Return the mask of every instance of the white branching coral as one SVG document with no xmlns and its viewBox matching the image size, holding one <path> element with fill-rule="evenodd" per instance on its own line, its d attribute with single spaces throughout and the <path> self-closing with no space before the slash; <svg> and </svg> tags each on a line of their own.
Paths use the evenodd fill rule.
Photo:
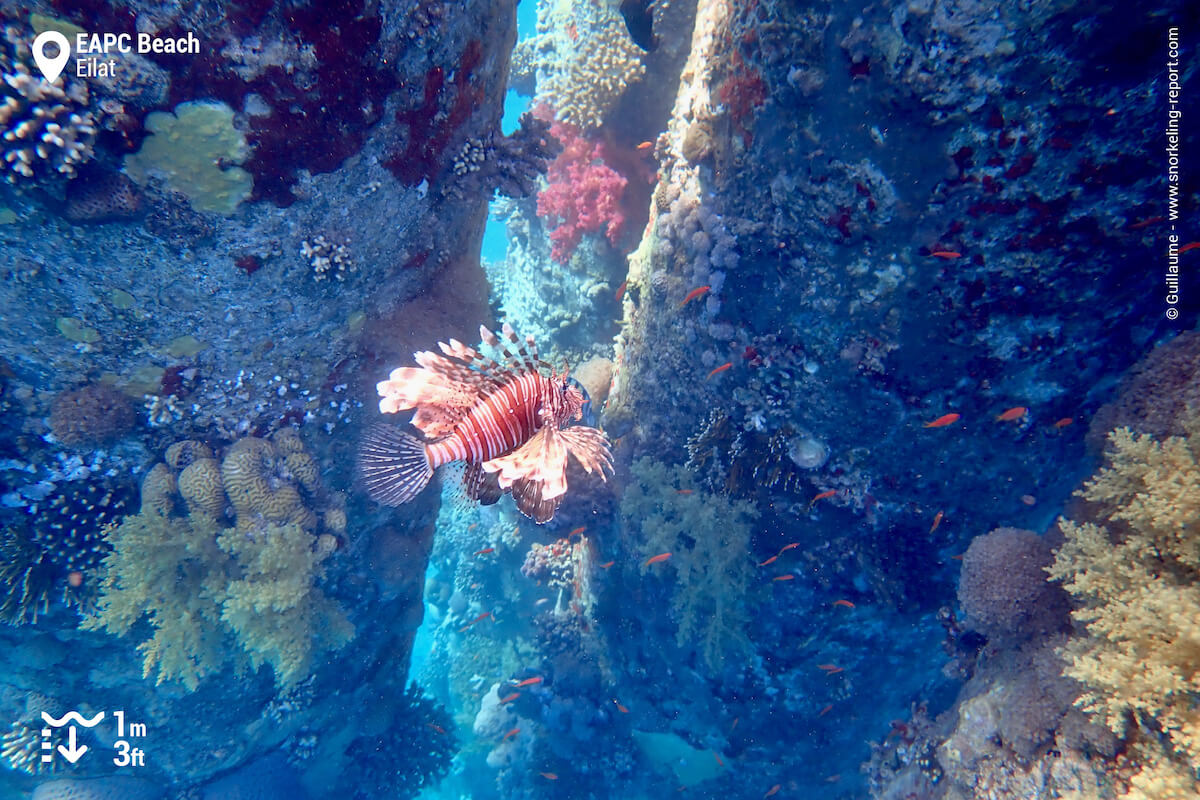
<svg viewBox="0 0 1200 800">
<path fill-rule="evenodd" d="M 62 76 L 52 83 L 34 74 L 31 68 L 32 58 L 27 44 L 22 41 L 18 30 L 10 28 L 5 32 L 6 46 L 0 52 L 0 149 L 9 183 L 56 175 L 73 176 L 77 166 L 93 157 L 92 145 L 96 132 L 95 122 L 88 108 L 88 93 L 85 83 Z"/>
<path fill-rule="evenodd" d="M 342 281 L 348 272 L 354 271 L 355 265 L 345 245 L 331 242 L 323 235 L 318 235 L 311 242 L 306 240 L 301 243 L 300 253 L 308 261 L 314 272 L 314 280 L 321 281 L 331 277 Z"/>
</svg>

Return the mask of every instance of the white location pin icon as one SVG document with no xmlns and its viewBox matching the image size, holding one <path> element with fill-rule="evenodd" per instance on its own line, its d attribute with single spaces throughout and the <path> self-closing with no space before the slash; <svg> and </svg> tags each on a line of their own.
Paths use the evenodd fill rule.
<svg viewBox="0 0 1200 800">
<path fill-rule="evenodd" d="M 60 76 L 70 57 L 70 46 L 67 37 L 58 31 L 48 30 L 39 34 L 34 40 L 32 48 L 32 54 L 37 65 L 46 80 L 52 84 Z M 45 49 L 49 43 L 57 44 L 59 54 L 53 57 L 46 56 Z"/>
</svg>

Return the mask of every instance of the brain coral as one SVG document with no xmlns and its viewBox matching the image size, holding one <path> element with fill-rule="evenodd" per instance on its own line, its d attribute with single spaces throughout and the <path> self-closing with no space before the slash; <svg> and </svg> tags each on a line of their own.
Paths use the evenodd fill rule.
<svg viewBox="0 0 1200 800">
<path fill-rule="evenodd" d="M 1045 540 L 1032 531 L 1010 528 L 998 528 L 985 535 L 974 538 L 963 557 L 958 599 L 971 627 L 989 638 L 1011 642 L 1060 628 L 1065 620 L 1066 610 L 1065 599 L 1058 587 L 1049 583 L 1045 569 L 1052 561 L 1051 548 Z"/>
</svg>

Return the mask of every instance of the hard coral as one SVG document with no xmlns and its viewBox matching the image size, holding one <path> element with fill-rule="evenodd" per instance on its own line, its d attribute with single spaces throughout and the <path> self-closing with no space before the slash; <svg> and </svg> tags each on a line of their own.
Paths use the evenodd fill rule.
<svg viewBox="0 0 1200 800">
<path fill-rule="evenodd" d="M 110 442 L 121 437 L 134 427 L 136 416 L 129 398 L 117 390 L 105 384 L 91 384 L 78 389 L 57 395 L 52 404 L 49 422 L 50 429 L 56 438 L 64 444 L 71 446 L 95 446 Z"/>
<path fill-rule="evenodd" d="M 538 214 L 551 226 L 552 260 L 566 264 L 585 233 L 603 233 L 612 244 L 616 245 L 624 229 L 625 215 L 619 205 L 628 180 L 604 163 L 603 144 L 587 139 L 576 127 L 563 123 L 554 123 L 550 131 L 564 146 L 563 151 L 550 166 L 548 173 L 549 186 L 538 195 Z"/>
<path fill-rule="evenodd" d="M 96 134 L 96 127 L 88 107 L 88 91 L 85 83 L 65 75 L 53 84 L 36 75 L 29 44 L 19 30 L 11 28 L 5 32 L 6 46 L 0 46 L 0 155 L 8 170 L 7 177 L 10 183 L 56 176 L 73 176 L 77 166 L 92 157 L 92 144 Z"/>
<path fill-rule="evenodd" d="M 1060 590 L 1047 582 L 1045 569 L 1051 561 L 1050 545 L 1034 532 L 1012 528 L 999 528 L 973 540 L 963 556 L 958 598 L 970 626 L 990 639 L 1014 642 L 1061 627 L 1065 619 L 1066 608 Z"/>
</svg>

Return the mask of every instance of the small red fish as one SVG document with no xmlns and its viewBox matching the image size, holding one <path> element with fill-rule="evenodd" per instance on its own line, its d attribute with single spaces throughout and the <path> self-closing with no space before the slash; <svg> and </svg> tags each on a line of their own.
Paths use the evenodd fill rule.
<svg viewBox="0 0 1200 800">
<path fill-rule="evenodd" d="M 762 567 L 770 564 L 777 560 L 779 556 L 775 555 L 758 564 L 758 567 Z"/>
<path fill-rule="evenodd" d="M 617 289 L 614 298 L 616 302 L 620 302 L 624 296 L 627 288 L 627 281 L 623 281 Z"/>
<path fill-rule="evenodd" d="M 730 734 L 735 730 L 740 720 L 740 717 L 735 717 L 729 731 Z"/>
<path fill-rule="evenodd" d="M 492 616 L 490 612 L 484 612 L 477 617 L 460 628 L 459 627 L 459 632 L 464 632 L 472 626 L 485 619 Z"/>
<path fill-rule="evenodd" d="M 706 378 L 706 381 L 710 379 L 716 375 L 729 369 L 733 366 L 731 361 L 726 363 L 716 368 L 709 372 Z"/>
<path fill-rule="evenodd" d="M 690 489 L 682 489 L 675 492 L 679 495 L 691 495 L 695 492 Z"/>
<path fill-rule="evenodd" d="M 1164 221 L 1166 219 L 1161 216 L 1154 216 L 1147 218 L 1131 224 L 1127 227 L 1131 230 L 1141 229 L 1153 224 Z"/>
<path fill-rule="evenodd" d="M 579 535 L 586 531 L 587 527 L 585 526 L 581 526 L 571 531 L 568 535 L 568 539 L 577 535 Z"/>
<path fill-rule="evenodd" d="M 433 723 L 426 723 L 427 727 L 431 728 L 431 729 L 440 734 L 445 735 L 446 733 L 445 729 L 438 725 Z"/>
<path fill-rule="evenodd" d="M 623 705 L 618 701 L 614 698 L 612 701 L 615 705 L 620 713 L 626 714 L 630 713 L 629 712 L 628 708 Z"/>
<path fill-rule="evenodd" d="M 1067 427 L 1073 423 L 1074 419 L 1070 417 L 1066 417 L 1060 419 L 1053 423 L 1053 427 L 1060 430 Z"/>
<path fill-rule="evenodd" d="M 691 290 L 679 304 L 680 309 L 692 300 L 701 296 L 711 289 L 711 285 L 704 285 Z"/>
<path fill-rule="evenodd" d="M 499 700 L 499 704 L 503 705 L 513 701 L 519 698 L 520 694 L 519 692 L 514 692 Z"/>
<path fill-rule="evenodd" d="M 833 664 L 818 664 L 818 668 L 824 671 L 828 674 L 833 674 L 838 673 L 845 670 L 842 668 Z"/>
<path fill-rule="evenodd" d="M 830 712 L 834 708 L 833 704 L 828 704 L 820 710 L 817 716 L 822 717 Z"/>
<path fill-rule="evenodd" d="M 810 507 L 818 501 L 832 497 L 837 494 L 837 490 L 831 489 L 822 492 L 814 496 L 810 502 Z"/>
<path fill-rule="evenodd" d="M 712 750 L 714 758 L 719 767 L 724 767 L 725 765 L 719 754 L 715 751 Z"/>
<path fill-rule="evenodd" d="M 554 781 L 558 779 L 557 774 L 550 772 L 539 772 L 539 775 L 548 780 Z"/>
<path fill-rule="evenodd" d="M 472 555 L 479 556 L 489 554 L 495 552 L 495 547 L 489 547 L 484 549 L 477 551 Z"/>
<path fill-rule="evenodd" d="M 653 142 L 649 141 L 643 141 L 636 146 L 637 151 L 643 151 L 648 150 L 653 147 Z"/>
<path fill-rule="evenodd" d="M 467 532 L 471 532 L 473 530 L 478 527 L 478 523 L 471 523 L 467 528 Z"/>
<path fill-rule="evenodd" d="M 929 533 L 933 533 L 939 526 L 944 516 L 944 511 L 940 510 L 936 513 L 933 522 L 929 530 Z"/>
<path fill-rule="evenodd" d="M 787 581 L 792 580 L 796 577 L 791 573 L 777 576 L 772 579 L 774 581 Z"/>
<path fill-rule="evenodd" d="M 541 683 L 544 679 L 540 676 L 537 676 L 528 678 L 514 684 L 514 688 L 520 688 Z"/>
<path fill-rule="evenodd" d="M 950 412 L 930 422 L 924 424 L 924 428 L 938 428 L 950 425 L 959 420 L 961 415 L 958 413 Z"/>
<path fill-rule="evenodd" d="M 995 417 L 995 421 L 1005 422 L 1010 421 L 1017 421 L 1024 417 L 1028 410 L 1026 407 L 1016 406 L 1008 409 Z"/>
<path fill-rule="evenodd" d="M 1200 242 L 1196 241 L 1187 243 L 1181 246 L 1177 249 L 1177 253 L 1181 254 L 1191 250 L 1200 248 Z"/>
<path fill-rule="evenodd" d="M 502 738 L 502 742 L 517 735 L 520 731 L 520 727 L 515 727 L 506 733 Z"/>
<path fill-rule="evenodd" d="M 856 607 L 854 603 L 848 600 L 844 599 L 840 599 L 833 602 L 833 606 L 840 606 L 852 609 Z"/>
<path fill-rule="evenodd" d="M 615 563 L 614 559 L 599 565 L 600 569 L 610 569 Z"/>
<path fill-rule="evenodd" d="M 778 554 L 780 555 L 784 552 L 799 547 L 799 543 L 794 542 L 788 544 L 784 546 L 780 549 Z"/>
<path fill-rule="evenodd" d="M 781 788 L 781 784 L 775 784 L 763 795 L 764 799 L 772 796 L 778 793 Z"/>
<path fill-rule="evenodd" d="M 643 567 L 662 562 L 668 559 L 673 554 L 670 552 L 666 552 L 654 556 L 650 558 L 644 563 Z"/>
<path fill-rule="evenodd" d="M 948 260 L 959 258 L 962 254 L 956 251 L 939 250 L 937 251 L 933 251 L 929 254 L 933 257 L 936 257 Z"/>
</svg>

